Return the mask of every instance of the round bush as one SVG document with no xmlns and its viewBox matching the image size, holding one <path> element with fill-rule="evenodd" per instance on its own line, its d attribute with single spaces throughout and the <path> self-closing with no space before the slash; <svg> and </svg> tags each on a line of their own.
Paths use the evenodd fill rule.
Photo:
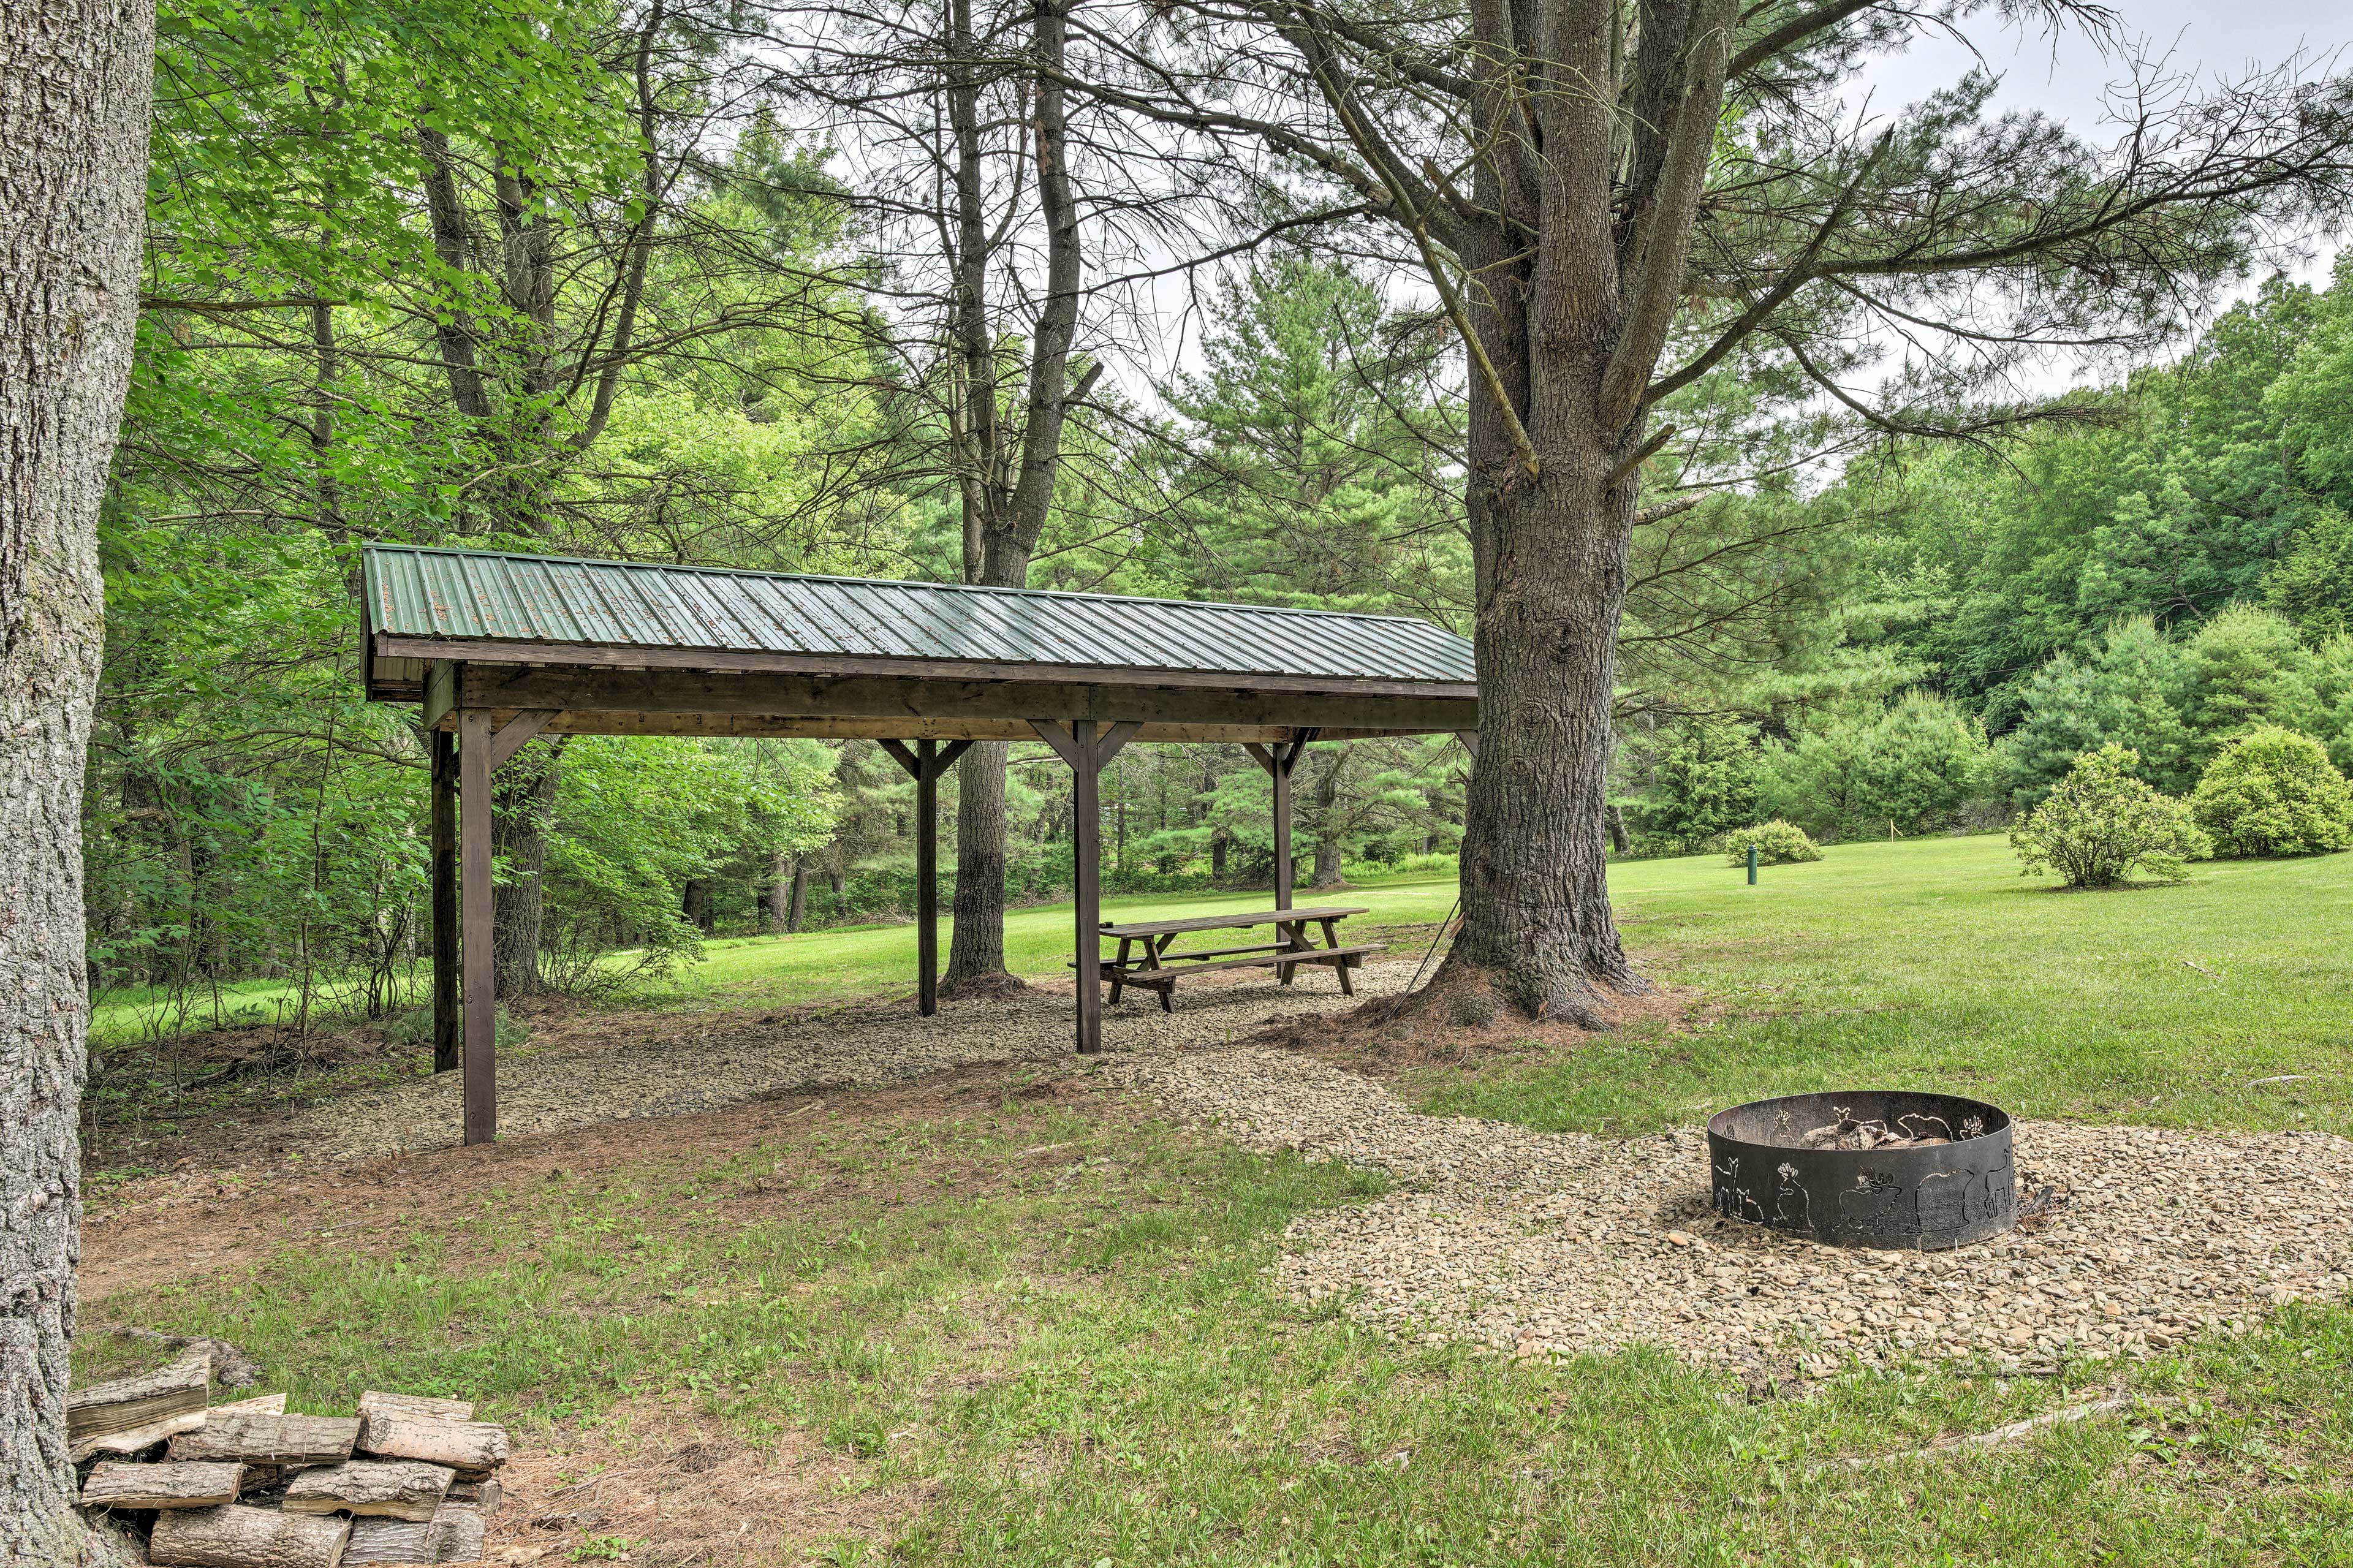
<svg viewBox="0 0 2353 1568">
<path fill-rule="evenodd" d="M 1820 860 L 1822 852 L 1799 826 L 1778 818 L 1736 830 L 1726 836 L 1729 865 L 1745 868 L 1750 846 L 1756 847 L 1759 864 L 1788 864 Z"/>
<path fill-rule="evenodd" d="M 2353 847 L 2353 791 L 2317 740 L 2277 726 L 2258 729 L 2229 743 L 2210 764 L 2189 799 L 2193 816 L 2227 854 L 2242 857 L 2305 855 Z"/>
<path fill-rule="evenodd" d="M 2160 794 L 2133 773 L 2140 760 L 2137 752 L 2112 743 L 2079 756 L 2068 774 L 2027 818 L 2010 830 L 2010 842 L 2024 861 L 2022 875 L 2055 868 L 2071 888 L 2104 888 L 2116 885 L 2137 868 L 2170 881 L 2187 877 L 2182 862 L 2209 857 L 2212 842 L 2192 819 L 2188 803 Z"/>
</svg>

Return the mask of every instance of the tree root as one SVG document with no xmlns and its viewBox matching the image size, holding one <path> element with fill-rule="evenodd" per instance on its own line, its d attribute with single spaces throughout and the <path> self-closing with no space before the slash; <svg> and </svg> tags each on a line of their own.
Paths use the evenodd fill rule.
<svg viewBox="0 0 2353 1568">
<path fill-rule="evenodd" d="M 997 971 L 987 973 L 947 979 L 941 984 L 938 994 L 943 1000 L 969 1001 L 1003 1001 L 1028 994 L 1032 989 L 1027 983 L 1005 971 Z"/>
</svg>

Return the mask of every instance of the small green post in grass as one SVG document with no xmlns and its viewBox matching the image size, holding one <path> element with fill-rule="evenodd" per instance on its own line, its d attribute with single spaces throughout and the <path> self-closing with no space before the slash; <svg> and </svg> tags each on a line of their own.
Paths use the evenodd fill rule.
<svg viewBox="0 0 2353 1568">
<path fill-rule="evenodd" d="M 1748 885 L 1754 886 L 1757 883 L 1758 849 L 1755 844 L 1751 844 L 1747 848 L 1746 869 L 1746 878 Z"/>
</svg>

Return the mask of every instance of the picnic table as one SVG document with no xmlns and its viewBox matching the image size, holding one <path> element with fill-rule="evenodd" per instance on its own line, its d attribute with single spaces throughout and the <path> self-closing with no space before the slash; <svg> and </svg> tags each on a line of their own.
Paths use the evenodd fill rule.
<svg viewBox="0 0 2353 1568">
<path fill-rule="evenodd" d="M 1154 990 L 1164 1011 L 1173 1011 L 1171 997 L 1176 983 L 1186 975 L 1241 967 L 1273 967 L 1282 984 L 1290 984 L 1298 967 L 1312 964 L 1333 968 L 1345 994 L 1355 994 L 1349 971 L 1366 954 L 1383 951 L 1383 944 L 1342 945 L 1338 928 L 1342 920 L 1368 911 L 1363 907 L 1307 907 L 1155 921 L 1102 923 L 1101 937 L 1120 942 L 1117 959 L 1099 961 L 1101 976 L 1111 983 L 1111 1000 L 1116 1004 L 1125 987 Z M 1243 946 L 1174 951 L 1177 938 L 1198 932 L 1261 929 L 1272 926 L 1275 939 Z M 1311 928 L 1321 931 L 1324 943 L 1317 945 Z"/>
</svg>

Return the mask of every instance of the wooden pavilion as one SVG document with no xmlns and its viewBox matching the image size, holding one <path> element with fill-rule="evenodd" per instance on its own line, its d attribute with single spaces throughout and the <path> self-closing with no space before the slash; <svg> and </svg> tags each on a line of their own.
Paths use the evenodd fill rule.
<svg viewBox="0 0 2353 1568">
<path fill-rule="evenodd" d="M 1083 966 L 1100 955 L 1098 773 L 1130 740 L 1241 743 L 1272 777 L 1277 908 L 1292 908 L 1291 773 L 1310 740 L 1452 732 L 1476 746 L 1476 680 L 1470 643 L 1419 619 L 1346 613 L 376 545 L 364 552 L 363 669 L 369 700 L 419 704 L 431 742 L 436 1058 L 462 1060 L 467 1143 L 496 1136 L 491 776 L 533 736 L 568 733 L 857 737 L 878 740 L 913 778 L 917 788 L 919 997 L 923 1014 L 937 1006 L 936 780 L 974 740 L 1043 739 L 1074 771 L 1076 1048 L 1100 1050 L 1101 977 Z"/>
</svg>

